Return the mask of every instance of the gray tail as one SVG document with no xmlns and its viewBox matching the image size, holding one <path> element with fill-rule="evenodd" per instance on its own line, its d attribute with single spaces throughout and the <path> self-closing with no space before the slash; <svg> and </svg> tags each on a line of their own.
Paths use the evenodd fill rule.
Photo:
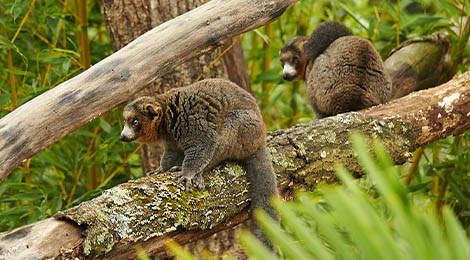
<svg viewBox="0 0 470 260">
<path fill-rule="evenodd" d="M 258 208 L 262 209 L 270 215 L 274 220 L 279 221 L 277 216 L 269 201 L 272 196 L 278 194 L 276 176 L 273 169 L 272 163 L 268 155 L 266 147 L 262 147 L 253 155 L 245 161 L 245 166 L 248 179 L 250 183 L 251 211 L 250 215 L 252 215 L 254 209 Z M 252 220 L 252 231 L 256 237 L 266 245 L 272 249 L 271 245 L 254 220 Z"/>
</svg>

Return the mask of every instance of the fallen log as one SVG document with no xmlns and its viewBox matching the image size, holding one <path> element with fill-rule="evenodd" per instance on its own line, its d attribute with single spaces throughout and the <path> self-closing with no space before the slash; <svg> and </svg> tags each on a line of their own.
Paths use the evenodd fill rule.
<svg viewBox="0 0 470 260">
<path fill-rule="evenodd" d="M 151 80 L 160 77 L 175 66 L 194 56 L 217 46 L 223 40 L 267 24 L 278 17 L 297 0 L 214 0 L 156 27 L 138 38 L 120 50 L 101 61 L 79 75 L 42 94 L 0 119 L 0 180 L 2 180 L 23 161 L 74 130 L 124 102 L 135 93 L 140 90 Z"/>
<path fill-rule="evenodd" d="M 56 220 L 46 220 L 21 228 L 0 235 L 0 258 L 4 256 L 10 259 L 57 257 L 71 257 L 63 252 L 74 252 L 76 257 L 99 256 L 103 259 L 127 259 L 137 257 L 134 248 L 139 247 L 150 255 L 161 257 L 168 255 L 163 245 L 167 238 L 173 238 L 182 245 L 243 222 L 248 217 L 246 208 L 249 202 L 247 184 L 243 169 L 236 164 L 228 163 L 216 168 L 204 176 L 206 189 L 189 193 L 183 192 L 183 186 L 176 184 L 176 177 L 169 173 L 158 176 L 147 177 L 119 185 L 106 191 L 100 196 L 56 215 Z M 415 148 L 450 135 L 459 134 L 470 127 L 470 71 L 438 87 L 420 91 L 387 104 L 374 107 L 364 111 L 347 113 L 282 130 L 275 131 L 268 139 L 268 147 L 279 182 L 279 188 L 283 197 L 290 198 L 293 188 L 303 188 L 311 191 L 320 181 L 334 181 L 334 163 L 341 163 L 347 166 L 354 175 L 362 174 L 349 143 L 349 133 L 353 130 L 361 131 L 368 136 L 382 138 L 396 163 L 403 163 L 408 159 Z M 38 248 L 42 241 L 51 241 L 47 228 L 40 230 L 42 236 L 30 234 L 36 225 L 40 225 L 44 221 L 61 222 L 60 218 L 77 224 L 76 229 L 83 228 L 84 240 L 69 248 L 64 244 L 56 244 L 56 251 L 39 252 Z"/>
</svg>

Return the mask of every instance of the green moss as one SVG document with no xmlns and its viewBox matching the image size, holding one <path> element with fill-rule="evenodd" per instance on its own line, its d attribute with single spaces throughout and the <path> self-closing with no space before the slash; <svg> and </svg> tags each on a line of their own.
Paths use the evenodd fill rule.
<svg viewBox="0 0 470 260">
<path fill-rule="evenodd" d="M 245 175 L 245 171 L 243 167 L 242 167 L 238 164 L 231 162 L 227 162 L 225 166 L 225 171 L 229 174 L 233 176 L 241 176 Z"/>
<path fill-rule="evenodd" d="M 279 156 L 277 155 L 278 153 L 275 148 L 271 147 L 266 148 L 269 152 L 271 156 L 271 158 L 274 164 L 278 165 L 284 168 L 290 168 L 295 167 L 294 161 L 286 157 Z M 294 151 L 294 159 L 296 155 Z"/>
</svg>

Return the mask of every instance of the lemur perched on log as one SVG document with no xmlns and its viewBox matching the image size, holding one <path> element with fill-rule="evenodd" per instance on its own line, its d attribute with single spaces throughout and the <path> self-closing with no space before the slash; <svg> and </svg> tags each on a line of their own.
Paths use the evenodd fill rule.
<svg viewBox="0 0 470 260">
<path fill-rule="evenodd" d="M 302 36 L 296 37 L 289 41 L 280 51 L 280 58 L 283 69 L 283 78 L 287 80 L 302 79 L 306 81 L 309 100 L 317 120 L 318 119 L 350 111 L 354 111 L 387 102 L 391 99 L 392 91 L 392 81 L 386 72 L 381 58 L 370 42 L 364 38 L 353 36 L 349 30 L 341 24 L 336 22 L 327 22 L 318 26 L 310 37 Z"/>
<path fill-rule="evenodd" d="M 185 87 L 173 89 L 163 94 L 153 97 L 141 97 L 128 104 L 124 109 L 125 124 L 121 134 L 121 140 L 126 142 L 135 141 L 142 143 L 162 142 L 165 149 L 157 174 L 174 168 L 181 177 L 181 181 L 185 182 L 187 191 L 192 191 L 192 182 L 198 187 L 203 188 L 202 174 L 226 160 L 232 160 L 240 162 L 245 167 L 250 185 L 251 209 L 261 208 L 277 220 L 275 213 L 269 202 L 270 197 L 278 193 L 275 174 L 266 149 L 266 129 L 256 100 L 246 91 L 229 81 L 221 79 L 208 79 Z M 268 246 L 271 246 L 255 223 L 253 230 L 254 234 Z"/>
</svg>

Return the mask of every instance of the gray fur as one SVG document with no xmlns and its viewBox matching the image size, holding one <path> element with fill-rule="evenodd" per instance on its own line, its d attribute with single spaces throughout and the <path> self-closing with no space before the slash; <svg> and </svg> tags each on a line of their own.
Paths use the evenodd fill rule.
<svg viewBox="0 0 470 260">
<path fill-rule="evenodd" d="M 142 121 L 141 127 L 134 140 L 144 142 L 162 142 L 165 148 L 158 172 L 181 168 L 179 173 L 186 184 L 187 191 L 191 191 L 193 181 L 198 187 L 203 188 L 201 175 L 215 166 L 226 160 L 238 161 L 245 165 L 250 183 L 251 207 L 263 209 L 276 219 L 278 219 L 269 203 L 269 198 L 277 193 L 276 178 L 265 148 L 266 144 L 266 129 L 256 100 L 247 92 L 230 81 L 219 79 L 209 79 L 181 88 L 176 88 L 156 97 L 141 97 L 126 106 L 124 112 L 126 123 L 131 122 L 136 118 Z M 269 243 L 256 225 L 254 233 L 269 246 Z"/>
</svg>

